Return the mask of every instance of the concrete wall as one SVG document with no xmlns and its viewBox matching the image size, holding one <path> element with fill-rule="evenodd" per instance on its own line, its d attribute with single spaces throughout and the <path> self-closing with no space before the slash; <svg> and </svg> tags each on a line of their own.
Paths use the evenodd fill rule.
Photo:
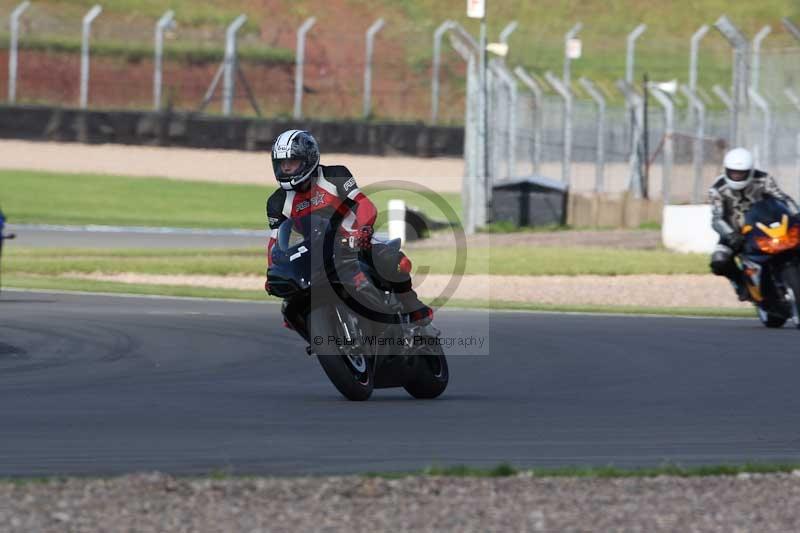
<svg viewBox="0 0 800 533">
<path fill-rule="evenodd" d="M 37 106 L 0 106 L 0 138 L 66 142 L 107 143 L 249 150 L 268 150 L 279 133 L 289 128 L 300 128 L 312 131 L 326 152 L 378 155 L 405 155 L 421 157 L 450 156 L 459 158 L 463 153 L 463 127 L 432 127 L 419 123 L 380 123 L 347 121 L 331 122 L 310 120 L 306 121 L 266 120 L 234 117 L 230 118 L 189 113 L 156 113 L 152 112 L 83 110 Z"/>
<path fill-rule="evenodd" d="M 580 227 L 636 228 L 646 223 L 661 223 L 662 217 L 662 205 L 661 201 L 636 198 L 628 194 L 621 195 L 585 194 L 570 194 L 568 200 L 568 207 L 567 224 L 573 227 Z"/>
</svg>

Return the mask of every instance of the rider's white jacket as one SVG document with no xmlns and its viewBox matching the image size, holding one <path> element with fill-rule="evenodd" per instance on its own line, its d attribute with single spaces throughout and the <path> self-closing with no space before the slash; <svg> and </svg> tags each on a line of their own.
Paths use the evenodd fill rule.
<svg viewBox="0 0 800 533">
<path fill-rule="evenodd" d="M 739 232 L 744 224 L 745 215 L 752 205 L 760 200 L 765 196 L 771 196 L 787 204 L 789 208 L 794 214 L 798 214 L 798 208 L 794 200 L 779 188 L 774 178 L 765 172 L 756 170 L 750 184 L 742 190 L 735 190 L 729 187 L 723 174 L 719 176 L 709 190 L 709 199 L 712 206 L 712 226 L 724 240 L 735 232 Z"/>
</svg>

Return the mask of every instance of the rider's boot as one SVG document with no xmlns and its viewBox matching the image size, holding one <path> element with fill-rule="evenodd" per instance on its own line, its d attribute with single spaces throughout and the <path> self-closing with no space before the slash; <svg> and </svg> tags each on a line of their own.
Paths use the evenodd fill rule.
<svg viewBox="0 0 800 533">
<path fill-rule="evenodd" d="M 751 300 L 751 296 L 743 275 L 738 269 L 734 271 L 728 271 L 723 274 L 729 281 L 737 294 L 738 300 L 743 302 Z"/>
<path fill-rule="evenodd" d="M 750 300 L 751 296 L 749 290 L 744 281 L 740 279 L 735 281 L 731 280 L 732 285 L 733 285 L 738 297 L 739 301 L 745 302 Z"/>
<path fill-rule="evenodd" d="M 734 261 L 730 248 L 720 245 L 721 250 L 716 250 L 712 256 L 710 267 L 713 273 L 717 275 L 726 277 L 732 285 L 737 295 L 739 301 L 747 301 L 751 299 L 745 280 L 743 272 L 739 269 Z"/>
<path fill-rule="evenodd" d="M 739 301 L 745 302 L 751 300 L 750 292 L 745 281 L 743 273 L 738 269 L 726 272 L 726 276 L 731 283 L 737 295 Z"/>
</svg>

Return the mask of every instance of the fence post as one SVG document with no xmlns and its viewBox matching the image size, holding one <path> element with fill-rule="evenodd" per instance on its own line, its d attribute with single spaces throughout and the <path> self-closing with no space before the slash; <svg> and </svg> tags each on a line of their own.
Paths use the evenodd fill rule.
<svg viewBox="0 0 800 533">
<path fill-rule="evenodd" d="M 155 46 L 154 69 L 154 110 L 159 111 L 161 107 L 162 93 L 163 67 L 163 52 L 164 34 L 166 30 L 175 27 L 174 16 L 174 11 L 169 10 L 158 20 L 155 30 Z"/>
<path fill-rule="evenodd" d="M 648 27 L 644 24 L 640 24 L 626 36 L 626 61 L 625 80 L 630 86 L 634 86 L 635 47 L 635 42 L 644 32 Z M 625 122 L 625 132 L 627 136 L 632 136 L 632 124 L 635 120 L 635 116 L 633 111 L 626 99 L 626 113 L 631 119 Z"/>
<path fill-rule="evenodd" d="M 537 176 L 541 175 L 542 139 L 543 117 L 543 92 L 538 82 L 525 71 L 521 66 L 517 66 L 514 71 L 517 76 L 531 92 L 533 96 L 534 102 L 533 133 L 532 154 L 533 174 Z"/>
<path fill-rule="evenodd" d="M 731 116 L 731 145 L 742 146 L 746 144 L 746 129 L 740 122 L 741 113 L 747 109 L 747 89 L 749 80 L 747 75 L 748 61 L 747 52 L 749 43 L 742 32 L 734 25 L 726 15 L 722 15 L 713 26 L 722 34 L 732 47 L 734 52 L 732 109 Z"/>
<path fill-rule="evenodd" d="M 782 23 L 784 26 L 796 40 L 800 41 L 800 28 L 791 21 L 787 16 L 782 19 Z"/>
<path fill-rule="evenodd" d="M 689 86 L 681 85 L 680 89 L 689 101 L 691 107 L 695 112 L 694 118 L 695 124 L 695 136 L 693 146 L 693 175 L 692 202 L 696 204 L 701 202 L 703 182 L 703 177 L 704 155 L 703 145 L 705 133 L 706 107 L 701 98 Z"/>
<path fill-rule="evenodd" d="M 516 114 L 518 95 L 516 80 L 501 61 L 496 60 L 491 62 L 490 66 L 492 70 L 507 89 L 509 97 L 506 116 L 507 120 L 506 126 L 507 126 L 506 134 L 508 138 L 506 145 L 506 159 L 508 167 L 508 178 L 513 178 L 516 174 L 516 139 L 517 135 L 516 118 Z"/>
<path fill-rule="evenodd" d="M 564 60 L 562 81 L 565 86 L 571 89 L 571 58 L 568 52 L 569 42 L 582 30 L 583 26 L 581 22 L 578 22 L 564 35 Z"/>
<path fill-rule="evenodd" d="M 480 84 L 480 75 L 478 69 L 478 61 L 474 54 L 469 54 L 467 69 L 468 74 L 467 85 L 467 99 L 468 103 L 465 115 L 465 121 L 468 126 L 465 130 L 465 144 L 469 144 L 471 157 L 467 161 L 467 173 L 461 187 L 465 197 L 461 200 L 465 215 L 465 229 L 468 235 L 475 234 L 478 221 L 479 212 L 485 211 L 485 190 L 480 178 L 482 171 L 482 155 L 485 145 L 480 142 L 479 132 L 481 117 L 476 111 L 477 106 L 471 104 L 478 100 L 481 89 Z"/>
<path fill-rule="evenodd" d="M 800 198 L 800 131 L 798 131 L 796 139 L 796 165 L 795 188 L 796 193 L 795 198 Z M 790 88 L 786 88 L 784 92 L 788 99 L 794 106 L 799 113 L 800 111 L 800 97 Z M 800 39 L 800 31 L 798 34 L 798 39 Z"/>
<path fill-rule="evenodd" d="M 795 186 L 796 190 L 796 194 L 795 198 L 800 198 L 800 133 L 798 131 L 796 141 L 796 181 Z M 795 107 L 798 112 L 800 112 L 800 97 L 790 88 L 785 89 L 785 94 L 790 101 Z M 800 39 L 800 33 L 797 38 Z"/>
<path fill-rule="evenodd" d="M 631 84 L 629 84 L 624 80 L 621 79 L 617 81 L 617 86 L 624 96 L 626 101 L 626 105 L 632 110 L 632 119 L 633 127 L 631 130 L 630 141 L 629 178 L 628 189 L 634 191 L 638 196 L 642 196 L 645 191 L 645 187 L 643 183 L 642 164 L 646 155 L 643 157 L 639 150 L 639 146 L 643 133 L 642 125 L 644 112 L 643 107 L 643 99 L 635 90 Z"/>
<path fill-rule="evenodd" d="M 88 92 L 90 75 L 89 46 L 90 34 L 92 22 L 99 16 L 103 8 L 99 5 L 95 5 L 85 15 L 82 22 L 82 41 L 81 64 L 80 91 L 80 108 L 85 109 L 88 105 Z"/>
<path fill-rule="evenodd" d="M 440 84 L 439 86 L 439 76 L 441 61 L 441 42 L 444 34 L 454 26 L 454 21 L 450 20 L 446 20 L 434 31 L 433 46 L 432 74 L 431 87 L 431 123 L 435 125 L 438 121 Z"/>
<path fill-rule="evenodd" d="M 635 42 L 647 29 L 647 24 L 640 24 L 627 36 L 626 57 L 626 70 L 625 79 L 629 84 L 633 84 L 633 80 L 635 56 Z"/>
<path fill-rule="evenodd" d="M 564 103 L 563 140 L 562 165 L 562 182 L 569 187 L 571 174 L 570 170 L 571 158 L 572 130 L 571 126 L 572 110 L 569 104 L 571 100 L 571 92 L 566 85 L 549 71 L 544 74 L 546 80 L 561 97 Z"/>
<path fill-rule="evenodd" d="M 731 97 L 722 87 L 718 85 L 714 85 L 712 88 L 712 92 L 716 95 L 725 106 L 729 112 L 733 111 L 734 104 Z"/>
<path fill-rule="evenodd" d="M 490 215 L 491 184 L 488 169 L 489 148 L 488 143 L 488 85 L 487 80 L 489 73 L 486 67 L 486 26 L 484 17 L 481 23 L 481 44 L 460 24 L 455 24 L 452 28 L 459 38 L 451 38 L 455 48 L 457 42 L 464 42 L 464 48 L 468 47 L 476 57 L 478 78 L 478 87 L 476 107 L 475 112 L 478 116 L 476 130 L 477 158 L 479 171 L 473 182 L 473 200 L 474 220 L 475 227 L 484 227 Z"/>
<path fill-rule="evenodd" d="M 750 87 L 749 95 L 752 102 L 762 111 L 764 121 L 762 133 L 762 140 L 758 154 L 756 165 L 762 168 L 768 168 L 770 163 L 770 147 L 771 124 L 772 120 L 770 107 L 768 101 L 756 90 Z"/>
<path fill-rule="evenodd" d="M 363 117 L 365 119 L 369 118 L 371 111 L 371 95 L 372 73 L 372 61 L 374 49 L 374 42 L 375 36 L 383 27 L 385 23 L 382 17 L 373 23 L 369 28 L 366 33 L 365 39 L 366 43 L 366 51 L 364 75 Z"/>
<path fill-rule="evenodd" d="M 596 163 L 596 173 L 595 192 L 600 193 L 604 192 L 604 175 L 605 159 L 606 155 L 605 150 L 605 132 L 606 110 L 606 100 L 602 94 L 589 79 L 583 77 L 578 81 L 594 101 L 597 107 L 597 130 Z"/>
<path fill-rule="evenodd" d="M 501 32 L 499 36 L 499 42 L 507 45 L 510 35 L 518 28 L 518 23 L 515 19 L 507 24 Z"/>
<path fill-rule="evenodd" d="M 518 27 L 518 21 L 514 20 L 506 25 L 503 29 L 499 35 L 499 42 L 504 45 L 508 46 L 508 41 L 511 35 Z M 505 62 L 505 58 L 504 56 L 500 58 L 502 62 Z"/>
<path fill-rule="evenodd" d="M 662 176 L 662 196 L 664 205 L 669 205 L 671 197 L 671 177 L 674 160 L 673 133 L 674 133 L 674 105 L 670 97 L 655 86 L 649 85 L 648 89 L 665 111 L 665 130 L 664 135 L 663 156 L 664 160 Z"/>
<path fill-rule="evenodd" d="M 232 114 L 235 91 L 235 87 L 237 68 L 237 33 L 247 21 L 247 16 L 242 14 L 233 21 L 226 30 L 226 37 L 223 78 L 223 116 L 229 116 Z"/>
<path fill-rule="evenodd" d="M 9 103 L 13 104 L 16 100 L 17 74 L 18 68 L 18 48 L 19 26 L 19 20 L 24 11 L 30 6 L 30 2 L 26 0 L 14 9 L 10 17 L 10 36 L 9 59 L 8 99 Z"/>
<path fill-rule="evenodd" d="M 699 48 L 700 42 L 710 29 L 709 26 L 704 24 L 692 35 L 690 42 L 689 83 L 688 84 L 689 89 L 696 97 Z M 689 115 L 690 121 L 694 121 L 695 117 L 694 114 L 696 110 L 694 106 L 690 106 L 689 111 Z"/>
<path fill-rule="evenodd" d="M 796 191 L 795 199 L 800 198 L 800 131 L 796 137 L 796 176 L 795 193 Z"/>
<path fill-rule="evenodd" d="M 784 93 L 792 104 L 796 107 L 799 112 L 800 110 L 800 99 L 793 89 L 787 87 L 784 92 Z"/>
<path fill-rule="evenodd" d="M 761 44 L 766 37 L 770 34 L 772 30 L 771 26 L 767 25 L 760 30 L 753 39 L 752 44 L 751 75 L 750 87 L 756 91 L 759 91 L 760 77 L 760 58 Z"/>
<path fill-rule="evenodd" d="M 302 24 L 298 30 L 296 40 L 296 57 L 295 80 L 294 105 L 293 117 L 296 121 L 302 118 L 303 81 L 305 53 L 305 38 L 307 33 L 315 23 L 316 17 L 311 17 Z"/>
<path fill-rule="evenodd" d="M 461 35 L 461 30 L 449 36 L 453 47 L 467 63 L 467 100 L 465 108 L 465 137 L 464 142 L 465 174 L 462 184 L 462 206 L 464 215 L 464 226 L 466 234 L 474 234 L 477 228 L 485 223 L 485 218 L 480 217 L 481 212 L 485 212 L 485 189 L 481 180 L 483 151 L 485 146 L 480 136 L 482 117 L 475 102 L 480 98 L 481 89 L 477 54 L 479 53 L 477 45 L 468 33 L 461 27 L 454 24 L 453 29 L 461 28 L 466 35 Z"/>
</svg>

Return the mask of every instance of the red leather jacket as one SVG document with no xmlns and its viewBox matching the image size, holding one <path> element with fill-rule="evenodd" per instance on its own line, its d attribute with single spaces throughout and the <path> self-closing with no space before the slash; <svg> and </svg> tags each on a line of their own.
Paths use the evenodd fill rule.
<svg viewBox="0 0 800 533">
<path fill-rule="evenodd" d="M 270 231 L 270 235 L 267 247 L 268 264 L 271 264 L 271 251 L 277 239 L 278 227 L 288 218 L 306 215 L 312 212 L 322 216 L 332 217 L 336 213 L 342 217 L 341 230 L 345 232 L 353 232 L 365 226 L 373 226 L 377 216 L 377 210 L 372 202 L 359 190 L 354 177 L 345 166 L 327 166 L 319 165 L 315 171 L 316 176 L 306 191 L 287 191 L 279 188 L 268 198 L 266 208 Z"/>
</svg>

